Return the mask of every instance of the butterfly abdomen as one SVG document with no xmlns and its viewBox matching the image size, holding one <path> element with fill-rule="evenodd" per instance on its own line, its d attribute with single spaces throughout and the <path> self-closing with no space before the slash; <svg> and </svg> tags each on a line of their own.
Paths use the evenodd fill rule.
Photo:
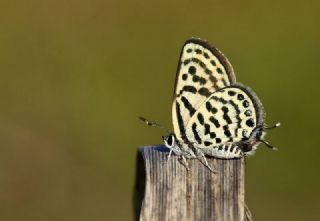
<svg viewBox="0 0 320 221">
<path fill-rule="evenodd" d="M 231 143 L 229 144 L 225 144 L 213 147 L 207 148 L 201 148 L 205 155 L 210 156 L 214 156 L 218 158 L 229 159 L 236 158 L 240 158 L 244 156 L 243 152 L 240 147 L 235 143 Z"/>
</svg>

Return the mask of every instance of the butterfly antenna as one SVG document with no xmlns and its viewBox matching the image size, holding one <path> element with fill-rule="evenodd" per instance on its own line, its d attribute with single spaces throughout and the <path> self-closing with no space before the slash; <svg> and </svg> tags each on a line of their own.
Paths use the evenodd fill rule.
<svg viewBox="0 0 320 221">
<path fill-rule="evenodd" d="M 263 143 L 269 148 L 273 150 L 278 150 L 278 149 L 267 142 L 268 141 L 262 140 L 258 140 Z"/>
<path fill-rule="evenodd" d="M 264 127 L 265 130 L 273 129 L 281 126 L 281 123 L 280 122 L 276 123 L 274 126 L 268 127 Z"/>
<path fill-rule="evenodd" d="M 150 121 L 145 118 L 140 116 L 139 119 L 145 123 L 146 125 L 159 128 L 166 131 L 166 133 L 170 134 L 168 133 L 170 133 L 168 129 L 165 127 L 157 123 L 153 122 Z"/>
</svg>

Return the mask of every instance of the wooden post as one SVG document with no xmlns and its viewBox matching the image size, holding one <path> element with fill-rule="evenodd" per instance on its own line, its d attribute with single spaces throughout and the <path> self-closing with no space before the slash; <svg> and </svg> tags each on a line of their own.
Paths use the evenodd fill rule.
<svg viewBox="0 0 320 221">
<path fill-rule="evenodd" d="M 135 204 L 136 220 L 145 221 L 172 221 L 176 220 L 199 221 L 247 221 L 252 220 L 250 212 L 246 208 L 244 200 L 244 183 L 245 159 L 237 159 L 227 160 L 212 158 L 207 158 L 209 165 L 218 172 L 215 174 L 210 172 L 199 160 L 193 159 L 188 160 L 190 171 L 187 171 L 184 166 L 180 164 L 176 156 L 172 156 L 167 163 L 168 149 L 162 145 L 159 146 L 145 147 L 138 149 L 137 162 Z"/>
</svg>

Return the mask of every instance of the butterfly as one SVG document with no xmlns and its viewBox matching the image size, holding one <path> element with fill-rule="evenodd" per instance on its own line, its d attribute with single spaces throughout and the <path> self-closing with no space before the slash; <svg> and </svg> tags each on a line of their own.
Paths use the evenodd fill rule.
<svg viewBox="0 0 320 221">
<path fill-rule="evenodd" d="M 179 158 L 181 163 L 189 170 L 188 164 L 186 159 L 194 158 L 198 159 L 213 172 L 205 157 L 209 156 L 226 159 L 239 158 L 249 155 L 253 155 L 261 142 L 273 150 L 277 149 L 263 139 L 266 133 L 266 130 L 278 127 L 280 122 L 271 127 L 266 127 L 264 122 L 265 115 L 262 104 L 257 96 L 249 87 L 237 82 L 232 66 L 224 54 L 204 40 L 192 38 L 185 42 L 181 52 L 176 76 L 172 110 L 172 117 L 174 133 L 168 132 L 168 135 L 163 138 L 165 146 L 170 149 L 168 161 L 173 152 Z M 147 125 L 159 127 L 166 130 L 163 126 L 140 117 Z"/>
</svg>

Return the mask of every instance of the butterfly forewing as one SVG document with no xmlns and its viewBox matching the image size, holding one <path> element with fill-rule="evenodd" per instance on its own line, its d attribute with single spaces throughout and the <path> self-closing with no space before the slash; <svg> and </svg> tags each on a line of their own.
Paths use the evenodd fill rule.
<svg viewBox="0 0 320 221">
<path fill-rule="evenodd" d="M 223 54 L 217 49 L 210 46 L 207 42 L 197 39 L 190 39 L 183 46 L 179 62 L 176 78 L 174 97 L 172 112 L 174 131 L 177 137 L 185 137 L 185 129 L 190 119 L 208 97 L 214 92 L 231 84 L 235 83 L 235 78 L 232 67 Z"/>
<path fill-rule="evenodd" d="M 235 143 L 247 139 L 256 127 L 263 124 L 262 107 L 260 102 L 250 89 L 240 84 L 234 84 L 236 85 L 229 86 L 211 94 L 198 109 L 190 120 L 186 128 L 186 135 L 190 142 L 194 143 L 194 146 L 201 148 L 216 148 L 222 145 Z"/>
</svg>

